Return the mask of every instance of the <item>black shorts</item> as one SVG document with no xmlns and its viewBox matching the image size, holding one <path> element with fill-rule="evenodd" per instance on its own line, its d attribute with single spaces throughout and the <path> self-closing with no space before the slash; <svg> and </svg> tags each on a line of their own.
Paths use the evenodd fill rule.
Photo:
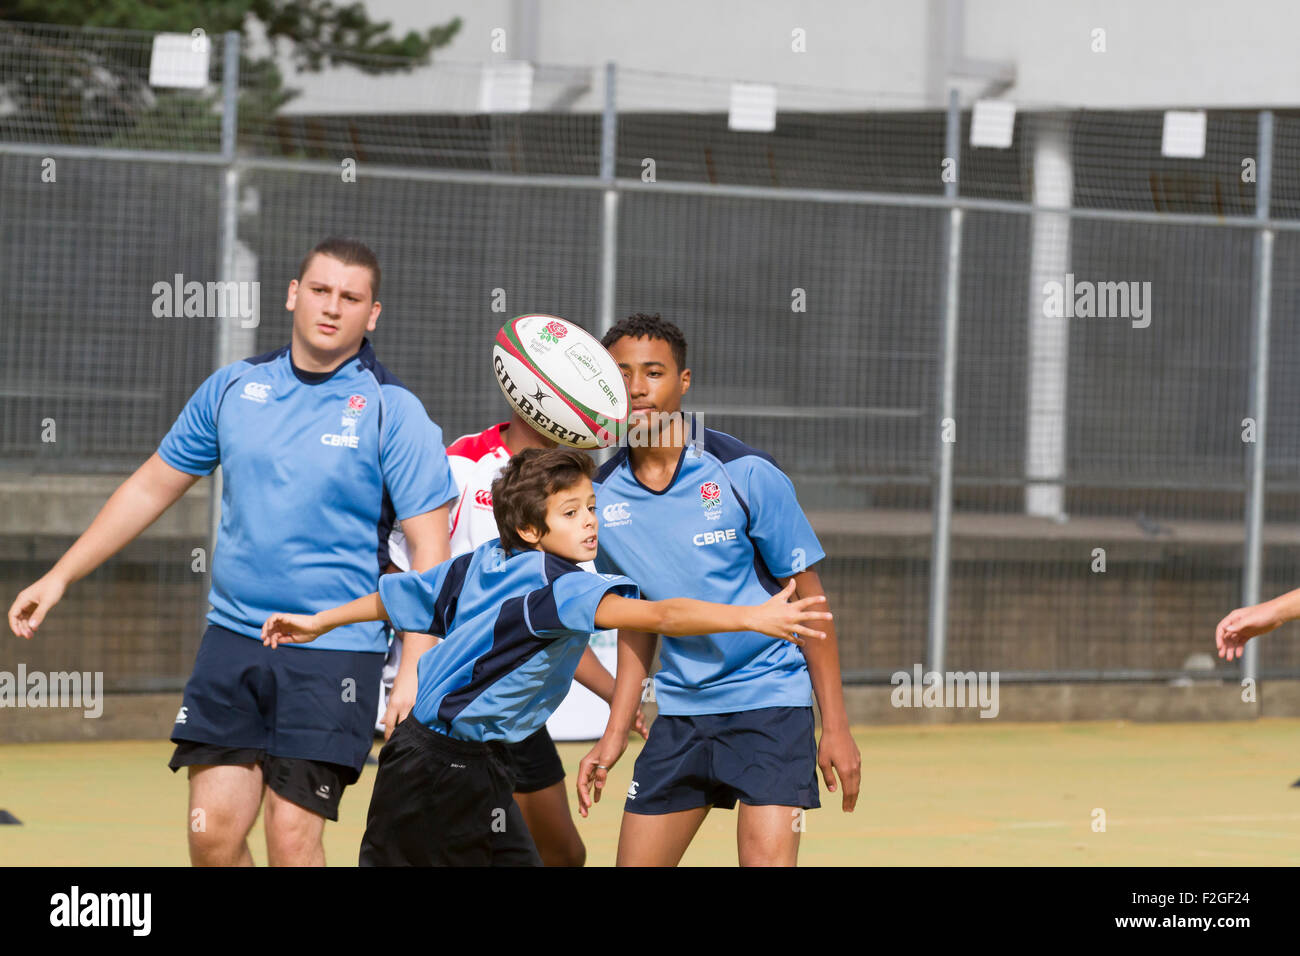
<svg viewBox="0 0 1300 956">
<path fill-rule="evenodd" d="M 333 763 L 275 756 L 254 748 L 235 748 L 180 740 L 168 765 L 174 772 L 185 766 L 200 765 L 239 765 L 256 764 L 262 768 L 264 784 L 281 797 L 330 821 L 338 821 L 338 809 L 344 788 L 356 782 L 360 774 L 351 767 Z"/>
<path fill-rule="evenodd" d="M 507 743 L 505 746 L 515 781 L 514 792 L 526 794 L 540 791 L 563 781 L 565 773 L 562 761 L 544 723 L 537 731 L 524 740 L 517 743 Z"/>
<path fill-rule="evenodd" d="M 271 649 L 252 639 L 212 624 L 204 634 L 170 739 L 178 745 L 169 764 L 173 771 L 192 765 L 260 764 L 267 787 L 294 803 L 335 821 L 342 788 L 356 782 L 371 746 L 374 715 L 377 709 L 379 677 L 384 657 L 383 653 L 339 651 L 290 646 Z"/>
<path fill-rule="evenodd" d="M 400 722 L 379 754 L 379 765 L 359 857 L 360 866 L 541 866 L 541 860 L 513 796 L 514 783 L 503 743 L 452 739 L 410 718 Z"/>
<path fill-rule="evenodd" d="M 719 714 L 657 717 L 645 746 L 635 762 L 632 781 L 625 803 L 625 813 L 663 814 L 709 806 L 732 809 L 737 801 L 756 806 L 778 805 L 808 809 L 820 807 L 816 769 L 817 750 L 812 707 L 778 707 Z"/>
</svg>

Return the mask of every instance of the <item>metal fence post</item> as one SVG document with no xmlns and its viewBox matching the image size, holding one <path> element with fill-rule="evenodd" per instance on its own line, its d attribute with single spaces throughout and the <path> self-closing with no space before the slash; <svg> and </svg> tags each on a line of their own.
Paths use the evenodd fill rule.
<svg viewBox="0 0 1300 956">
<path fill-rule="evenodd" d="M 610 60 L 605 67 L 605 98 L 602 117 L 600 168 L 600 178 L 605 185 L 602 195 L 602 218 L 598 318 L 599 338 L 614 325 L 614 303 L 616 290 L 617 246 L 619 195 L 615 187 L 617 147 L 617 115 L 616 64 Z M 594 453 L 598 462 L 603 463 L 613 455 L 613 448 L 603 448 Z"/>
<path fill-rule="evenodd" d="M 605 99 L 602 118 L 600 177 L 607 186 L 603 193 L 600 276 L 599 329 L 602 334 L 613 325 L 614 298 L 615 294 L 618 213 L 619 195 L 613 184 L 616 177 L 617 127 L 616 67 L 612 61 L 605 66 Z"/>
<path fill-rule="evenodd" d="M 961 251 L 963 210 L 954 205 L 949 210 L 940 362 L 939 413 L 935 480 L 933 484 L 933 525 L 926 665 L 927 672 L 943 672 L 945 668 L 948 604 L 950 581 L 950 550 L 955 432 L 955 404 Z M 952 89 L 949 95 L 945 142 L 945 158 L 952 160 L 955 174 L 952 181 L 945 183 L 945 198 L 952 200 L 957 198 L 960 175 L 961 116 L 958 90 Z M 947 440 L 950 429 L 954 440 Z"/>
<path fill-rule="evenodd" d="M 238 205 L 239 177 L 235 164 L 237 139 L 240 47 L 240 34 L 236 31 L 228 31 L 223 38 L 221 153 L 224 164 L 221 168 L 219 219 L 220 280 L 224 282 L 237 280 Z M 214 316 L 215 332 L 215 353 L 214 370 L 235 361 L 237 332 L 234 323 L 238 321 L 235 316 Z M 209 508 L 208 574 L 211 574 L 220 521 L 223 484 L 222 471 L 219 465 L 212 475 Z"/>
<path fill-rule="evenodd" d="M 1250 377 L 1253 387 L 1250 413 L 1255 425 L 1255 442 L 1250 446 L 1245 517 L 1245 548 L 1243 564 L 1243 606 L 1258 603 L 1260 599 L 1263 557 L 1262 528 L 1265 504 L 1266 420 L 1268 401 L 1271 292 L 1274 230 L 1263 224 L 1257 232 L 1254 245 L 1254 313 Z M 1273 138 L 1273 112 L 1265 109 L 1258 116 L 1256 204 L 1255 218 L 1265 223 L 1269 216 Z M 1242 661 L 1242 677 L 1255 682 L 1258 676 L 1258 641 L 1247 644 Z"/>
</svg>

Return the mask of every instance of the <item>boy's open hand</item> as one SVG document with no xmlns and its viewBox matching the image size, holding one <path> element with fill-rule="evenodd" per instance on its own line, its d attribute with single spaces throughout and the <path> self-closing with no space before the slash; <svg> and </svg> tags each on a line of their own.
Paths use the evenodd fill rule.
<svg viewBox="0 0 1300 956">
<path fill-rule="evenodd" d="M 305 643 L 313 640 L 322 634 L 325 630 L 319 623 L 316 615 L 289 614 L 277 612 L 267 619 L 262 628 L 262 643 L 274 649 L 279 643 Z"/>
<path fill-rule="evenodd" d="M 1267 633 L 1277 628 L 1283 622 L 1277 618 L 1271 601 L 1236 609 L 1222 619 L 1216 629 L 1216 644 L 1218 648 L 1218 655 L 1228 661 L 1241 658 L 1244 653 L 1245 645 L 1251 638 Z"/>
<path fill-rule="evenodd" d="M 781 592 L 775 595 L 763 604 L 750 607 L 746 616 L 746 629 L 803 646 L 804 639 L 825 640 L 826 634 L 804 625 L 817 621 L 832 620 L 832 613 L 824 611 L 810 611 L 805 609 L 816 603 L 825 603 L 825 595 L 817 595 L 790 602 L 789 598 L 795 593 L 796 584 L 793 578 Z"/>
</svg>

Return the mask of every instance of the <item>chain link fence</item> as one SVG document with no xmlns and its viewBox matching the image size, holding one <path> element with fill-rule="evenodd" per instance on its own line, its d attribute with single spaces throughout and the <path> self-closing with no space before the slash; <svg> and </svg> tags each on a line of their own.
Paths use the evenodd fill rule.
<svg viewBox="0 0 1300 956">
<path fill-rule="evenodd" d="M 781 87 L 770 132 L 729 129 L 729 83 L 677 75 L 599 68 L 361 61 L 318 76 L 272 110 L 274 78 L 240 54 L 237 39 L 210 37 L 207 84 L 187 91 L 149 87 L 152 34 L 0 24 L 0 582 L 8 599 L 51 566 L 121 479 L 154 450 L 189 395 L 216 366 L 288 341 L 284 291 L 304 252 L 325 234 L 357 235 L 375 248 L 385 271 L 377 355 L 418 394 L 449 440 L 505 417 L 486 343 L 510 315 L 554 311 L 597 331 L 631 311 L 660 312 L 686 331 L 695 376 L 689 402 L 713 426 L 771 453 L 792 478 L 829 555 L 821 570 L 838 622 L 846 680 L 880 681 L 917 663 L 1032 680 L 1239 678 L 1242 669 L 1213 659 L 1213 624 L 1254 590 L 1267 597 L 1297 584 L 1300 537 L 1300 359 L 1300 115 L 1267 116 L 1271 148 L 1262 152 L 1260 113 L 1208 110 L 1203 158 L 1163 157 L 1160 111 L 1102 112 L 1020 106 L 1009 148 L 970 147 L 971 109 L 948 114 L 898 96 Z M 31 645 L 8 644 L 0 666 L 101 671 L 113 690 L 178 689 L 190 669 L 207 603 L 208 479 L 138 541 L 74 588 Z M 157 316 L 155 285 L 188 281 L 259 281 L 256 326 L 206 316 Z M 1300 647 L 1287 631 L 1262 643 L 1247 672 L 1272 677 L 1300 675 Z M 1052 315 L 1050 282 L 1067 298 L 1088 283 L 1129 310 L 1121 315 Z M 1262 493 L 1252 492 L 1251 457 L 1263 447 Z M 1260 354 L 1267 374 L 1266 410 L 1254 396 Z M 516 98 L 508 111 L 491 102 L 504 89 Z M 1252 532 L 1251 500 L 1261 508 L 1262 532 Z"/>
</svg>

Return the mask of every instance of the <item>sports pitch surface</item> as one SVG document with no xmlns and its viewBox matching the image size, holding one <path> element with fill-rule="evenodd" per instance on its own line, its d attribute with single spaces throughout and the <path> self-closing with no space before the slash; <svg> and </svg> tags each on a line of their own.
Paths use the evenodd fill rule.
<svg viewBox="0 0 1300 956">
<path fill-rule="evenodd" d="M 1107 722 L 855 728 L 864 768 L 863 790 L 855 814 L 841 813 L 838 795 L 822 791 L 823 809 L 807 813 L 800 865 L 1045 865 L 1294 866 L 1300 863 L 1300 764 L 1300 719 L 1265 719 L 1247 722 L 1166 724 Z M 166 768 L 172 745 L 164 741 L 17 744 L 0 747 L 0 807 L 22 820 L 22 826 L 0 826 L 0 865 L 186 865 L 186 781 Z M 622 806 L 641 738 L 635 737 L 612 774 L 607 795 L 586 820 L 576 820 L 592 866 L 613 864 Z M 355 865 L 375 770 L 372 764 L 344 795 L 339 821 L 325 827 L 326 856 L 330 865 Z M 735 812 L 714 810 L 684 858 L 683 865 L 735 865 Z M 560 744 L 572 794 L 573 772 L 590 744 Z M 260 866 L 266 860 L 261 818 L 250 837 L 251 854 Z M 1105 832 L 1094 830 L 1095 810 L 1105 811 Z"/>
</svg>

